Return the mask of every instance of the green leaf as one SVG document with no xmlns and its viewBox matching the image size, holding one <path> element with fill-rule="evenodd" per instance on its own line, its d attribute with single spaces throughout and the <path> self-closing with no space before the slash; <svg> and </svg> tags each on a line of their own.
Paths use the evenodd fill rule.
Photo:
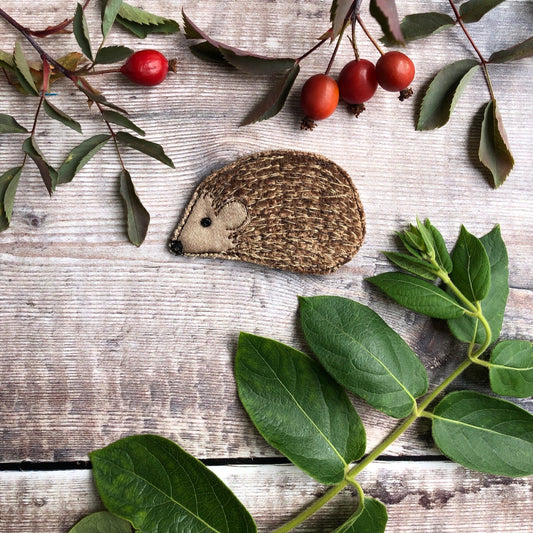
<svg viewBox="0 0 533 533">
<path fill-rule="evenodd" d="M 429 230 L 432 236 L 433 241 L 433 245 L 435 253 L 435 259 L 437 263 L 445 272 L 449 273 L 452 271 L 453 265 L 452 260 L 448 251 L 444 240 L 441 234 L 436 227 L 432 225 L 428 218 L 425 222 L 425 227 Z"/>
<path fill-rule="evenodd" d="M 447 28 L 452 27 L 455 23 L 454 19 L 448 15 L 437 12 L 427 12 L 423 13 L 418 13 L 407 15 L 402 21 L 400 27 L 406 43 L 420 39 L 437 33 Z M 380 39 L 385 45 L 390 46 L 395 44 L 395 40 L 385 37 Z"/>
<path fill-rule="evenodd" d="M 10 71 L 14 71 L 15 70 L 13 54 L 8 53 L 2 50 L 0 50 L 0 67 L 4 68 Z"/>
<path fill-rule="evenodd" d="M 13 209 L 13 205 L 17 187 L 23 167 L 21 166 L 12 168 L 0 176 L 0 231 L 6 230 L 9 226 Z"/>
<path fill-rule="evenodd" d="M 482 124 L 479 151 L 479 159 L 482 164 L 489 169 L 492 175 L 492 181 L 491 185 L 495 188 L 501 186 L 511 171 L 514 165 L 514 159 L 511 153 L 506 133 L 503 124 L 502 119 L 495 100 L 490 100 L 486 106 Z"/>
<path fill-rule="evenodd" d="M 204 465 L 173 442 L 155 435 L 137 435 L 119 440 L 104 448 L 90 453 L 96 486 L 104 504 L 110 512 L 131 522 L 136 529 L 145 532 L 167 532 L 171 531 L 237 533 L 252 533 L 257 531 L 256 525 L 247 510 L 223 482 Z"/>
<path fill-rule="evenodd" d="M 433 238 L 433 233 L 422 223 L 417 216 L 417 223 L 416 230 L 419 236 L 424 244 L 424 248 L 428 256 L 433 257 L 435 256 L 435 244 Z"/>
<path fill-rule="evenodd" d="M 438 270 L 430 264 L 425 261 L 415 257 L 405 254 L 393 252 L 383 252 L 384 255 L 393 263 L 405 270 L 425 279 L 434 280 L 436 279 Z"/>
<path fill-rule="evenodd" d="M 38 146 L 37 142 L 32 135 L 25 140 L 22 146 L 23 151 L 33 160 L 38 168 L 44 183 L 50 195 L 51 195 L 57 183 L 57 171 L 52 166 L 48 164 Z"/>
<path fill-rule="evenodd" d="M 387 511 L 385 505 L 379 500 L 365 496 L 364 501 L 364 506 L 361 511 L 357 512 L 338 528 L 333 531 L 333 533 L 384 533 L 388 517 Z"/>
<path fill-rule="evenodd" d="M 450 276 L 452 281 L 468 300 L 474 302 L 483 300 L 487 295 L 489 291 L 491 283 L 490 261 L 486 251 L 481 241 L 476 237 L 470 233 L 462 226 L 458 240 L 452 253 L 453 269 Z"/>
<path fill-rule="evenodd" d="M 481 307 L 483 314 L 488 321 L 492 332 L 492 339 L 495 340 L 499 337 L 503 321 L 509 290 L 509 279 L 508 256 L 505 244 L 501 237 L 500 227 L 498 225 L 480 239 L 488 256 L 490 265 L 490 288 L 488 294 L 481 303 Z M 470 342 L 475 338 L 476 343 L 481 344 L 485 341 L 486 335 L 484 328 L 480 325 L 478 319 L 466 315 L 460 318 L 447 321 L 453 335 L 463 342 Z"/>
<path fill-rule="evenodd" d="M 366 441 L 365 432 L 361 421 L 342 387 L 327 375 L 318 363 L 303 353 L 278 342 L 249 334 L 241 333 L 235 363 L 235 374 L 240 399 L 253 422 L 266 441 L 285 455 L 297 466 L 321 483 L 334 484 L 343 481 L 347 465 L 364 455 Z"/>
<path fill-rule="evenodd" d="M 340 33 L 345 25 L 346 18 L 348 14 L 353 3 L 353 0 L 333 0 L 330 10 L 330 20 L 332 24 L 332 29 L 331 38 L 332 42 Z"/>
<path fill-rule="evenodd" d="M 102 48 L 98 51 L 94 60 L 95 64 L 109 64 L 121 61 L 125 59 L 130 56 L 133 52 L 133 50 L 127 47 L 123 46 L 110 46 Z"/>
<path fill-rule="evenodd" d="M 459 6 L 459 12 L 463 22 L 468 23 L 478 22 L 484 15 L 504 1 L 505 0 L 470 0 L 463 3 Z"/>
<path fill-rule="evenodd" d="M 510 340 L 501 342 L 495 346 L 491 354 L 490 381 L 491 387 L 494 392 L 501 395 L 525 398 L 533 396 L 533 343 L 528 341 Z"/>
<path fill-rule="evenodd" d="M 108 142 L 111 137 L 110 135 L 100 134 L 89 138 L 84 141 L 71 150 L 63 163 L 58 170 L 57 184 L 62 184 L 70 182 L 74 177 L 93 156 Z"/>
<path fill-rule="evenodd" d="M 507 49 L 502 50 L 495 52 L 490 56 L 489 61 L 491 63 L 502 63 L 519 60 L 533 56 L 533 36 L 524 41 Z"/>
<path fill-rule="evenodd" d="M 73 22 L 73 32 L 77 42 L 85 56 L 92 60 L 93 58 L 90 42 L 89 35 L 89 30 L 87 22 L 82 6 L 78 2 Z"/>
<path fill-rule="evenodd" d="M 173 163 L 169 157 L 164 152 L 163 148 L 159 144 L 143 139 L 134 136 L 126 132 L 121 131 L 117 133 L 116 137 L 118 141 L 159 161 L 172 168 L 175 168 Z"/>
<path fill-rule="evenodd" d="M 27 93 L 35 95 L 39 94 L 34 81 L 27 61 L 19 41 L 17 40 L 15 44 L 13 59 L 17 77 L 21 86 Z"/>
<path fill-rule="evenodd" d="M 438 287 L 428 282 L 410 275 L 398 272 L 388 272 L 370 278 L 366 278 L 367 281 L 378 287 L 391 298 L 401 305 L 416 312 L 435 318 L 444 319 L 456 318 L 463 315 L 465 310 L 450 296 L 444 291 Z"/>
<path fill-rule="evenodd" d="M 74 527 L 69 530 L 69 533 L 132 533 L 132 528 L 130 523 L 106 511 L 100 511 L 87 516 L 80 520 Z"/>
<path fill-rule="evenodd" d="M 428 130 L 441 127 L 447 123 L 454 108 L 462 93 L 472 77 L 479 67 L 478 61 L 471 59 L 463 59 L 450 64 L 443 68 L 434 78 L 428 88 L 422 100 L 417 126 L 417 130 Z"/>
<path fill-rule="evenodd" d="M 395 0 L 370 0 L 370 13 L 380 25 L 385 37 L 392 42 L 403 44 L 405 43 L 397 11 Z"/>
<path fill-rule="evenodd" d="M 28 130 L 19 124 L 12 116 L 5 114 L 0 114 L 0 134 L 11 133 L 28 133 Z"/>
<path fill-rule="evenodd" d="M 492 474 L 513 477 L 527 476 L 533 474 L 533 415 L 510 402 L 471 391 L 457 391 L 449 394 L 436 406 L 432 415 L 433 425 L 432 430 L 435 443 L 445 455 L 454 461 L 470 469 Z"/>
<path fill-rule="evenodd" d="M 140 246 L 146 237 L 150 220 L 150 215 L 141 202 L 137 195 L 130 175 L 128 171 L 123 169 L 120 174 L 120 192 L 123 199 L 126 210 L 127 220 L 127 232 L 130 242 L 136 246 Z"/>
<path fill-rule="evenodd" d="M 300 67 L 297 63 L 293 68 L 289 70 L 256 106 L 251 111 L 241 124 L 241 126 L 268 119 L 276 115 L 282 109 L 300 71 Z"/>
<path fill-rule="evenodd" d="M 123 115 L 117 112 L 108 110 L 104 110 L 101 114 L 103 119 L 108 122 L 113 123 L 132 130 L 139 134 L 139 135 L 144 136 L 145 134 L 144 130 L 135 125 L 133 122 Z"/>
<path fill-rule="evenodd" d="M 363 305 L 349 299 L 332 296 L 318 296 L 316 297 L 300 297 L 300 315 L 303 332 L 307 342 L 322 364 L 338 383 L 361 397 L 374 407 L 393 417 L 400 418 L 409 415 L 416 403 L 415 399 L 427 392 L 428 378 L 424 366 L 399 335 L 390 328 L 375 312 Z"/>
<path fill-rule="evenodd" d="M 169 19 L 163 19 L 166 21 L 156 25 L 145 25 L 128 20 L 120 16 L 117 16 L 116 21 L 125 28 L 138 37 L 144 39 L 149 35 L 154 33 L 171 34 L 175 33 L 179 31 L 179 26 L 176 21 Z"/>
<path fill-rule="evenodd" d="M 52 104 L 45 99 L 43 101 L 43 107 L 48 116 L 55 120 L 60 122 L 71 128 L 79 133 L 82 133 L 81 125 L 75 120 Z"/>
<path fill-rule="evenodd" d="M 102 14 L 102 34 L 104 38 L 107 36 L 111 28 L 122 5 L 123 1 L 121 0 L 107 0 L 104 8 Z"/>
</svg>

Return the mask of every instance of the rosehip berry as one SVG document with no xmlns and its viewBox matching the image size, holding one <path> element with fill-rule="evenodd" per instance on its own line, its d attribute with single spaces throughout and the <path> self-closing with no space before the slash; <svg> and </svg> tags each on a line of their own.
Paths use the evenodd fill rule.
<svg viewBox="0 0 533 533">
<path fill-rule="evenodd" d="M 390 51 L 381 56 L 376 65 L 376 75 L 379 85 L 384 89 L 392 92 L 401 91 L 407 88 L 413 80 L 415 73 L 415 68 L 413 63 L 410 58 L 401 52 L 395 51 Z"/>
<path fill-rule="evenodd" d="M 120 70 L 125 76 L 135 83 L 146 86 L 152 86 L 160 84 L 166 77 L 169 69 L 168 62 L 164 55 L 158 51 L 150 49 L 146 49 L 134 53 L 130 56 Z"/>
<path fill-rule="evenodd" d="M 301 105 L 304 112 L 307 117 L 313 120 L 322 120 L 330 116 L 335 110 L 338 104 L 339 98 L 339 89 L 336 81 L 330 76 L 323 74 L 316 74 L 308 79 L 303 86 L 301 94 Z"/>
<path fill-rule="evenodd" d="M 349 104 L 362 104 L 371 98 L 374 94 L 378 85 L 374 65 L 370 61 L 363 59 L 351 61 L 344 66 L 339 75 L 338 80 L 338 84 L 341 98 Z"/>
</svg>

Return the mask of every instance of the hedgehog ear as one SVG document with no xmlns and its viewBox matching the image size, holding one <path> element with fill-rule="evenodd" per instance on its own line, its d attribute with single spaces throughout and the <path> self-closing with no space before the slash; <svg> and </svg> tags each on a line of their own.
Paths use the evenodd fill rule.
<svg viewBox="0 0 533 533">
<path fill-rule="evenodd" d="M 239 201 L 234 200 L 223 205 L 217 217 L 224 225 L 226 229 L 235 230 L 244 224 L 248 218 L 248 212 L 246 206 Z"/>
</svg>

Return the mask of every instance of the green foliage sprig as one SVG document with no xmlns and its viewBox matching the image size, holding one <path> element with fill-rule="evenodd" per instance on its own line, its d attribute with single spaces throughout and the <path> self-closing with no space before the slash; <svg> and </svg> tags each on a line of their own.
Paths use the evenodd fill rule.
<svg viewBox="0 0 533 533">
<path fill-rule="evenodd" d="M 467 25 L 481 20 L 483 16 L 503 2 L 503 0 L 466 0 L 457 9 L 454 0 L 448 0 L 454 17 L 446 13 L 434 12 L 415 13 L 406 16 L 400 24 L 395 0 L 369 0 L 369 12 L 380 25 L 384 35 L 381 40 L 386 45 L 404 45 L 453 27 L 460 27 L 469 40 L 476 57 L 458 60 L 445 67 L 434 77 L 421 101 L 416 128 L 421 131 L 439 128 L 447 123 L 461 95 L 476 72 L 481 69 L 485 78 L 490 100 L 482 105 L 483 117 L 480 137 L 477 141 L 479 162 L 490 171 L 490 185 L 495 188 L 501 186 L 515 165 L 489 74 L 489 65 L 508 63 L 533 56 L 533 36 L 505 50 L 496 51 L 486 60 L 467 30 Z M 329 73 L 339 46 L 347 28 L 351 25 L 352 29 L 350 39 L 357 59 L 359 55 L 355 41 L 355 29 L 358 24 L 382 55 L 381 48 L 365 26 L 360 11 L 362 0 L 332 0 L 330 12 L 331 26 L 322 36 L 317 44 L 298 58 L 280 58 L 266 57 L 234 48 L 213 39 L 200 29 L 184 14 L 186 38 L 200 41 L 190 47 L 193 54 L 204 60 L 227 63 L 246 72 L 264 74 L 276 80 L 272 87 L 250 112 L 241 125 L 245 125 L 272 118 L 282 109 L 300 71 L 300 63 L 324 44 L 337 41 L 325 72 Z M 358 117 L 363 107 L 359 106 L 353 110 Z M 402 91 L 401 100 L 408 96 L 410 91 Z"/>
<path fill-rule="evenodd" d="M 384 532 L 388 513 L 383 503 L 365 494 L 356 477 L 421 417 L 431 420 L 434 443 L 446 456 L 464 466 L 485 473 L 514 477 L 533 475 L 533 415 L 497 395 L 524 397 L 533 395 L 533 343 L 525 340 L 495 341 L 499 337 L 509 289 L 507 252 L 498 226 L 479 239 L 463 228 L 450 255 L 440 232 L 428 221 L 418 222 L 397 235 L 404 251 L 386 252 L 388 259 L 402 270 L 375 275 L 367 280 L 402 306 L 428 316 L 446 320 L 453 335 L 466 344 L 466 358 L 441 382 L 429 391 L 427 371 L 411 348 L 371 308 L 349 299 L 331 295 L 299 298 L 301 328 L 315 359 L 281 342 L 241 332 L 235 362 L 235 375 L 239 397 L 253 424 L 267 441 L 312 478 L 331 487 L 309 507 L 274 531 L 284 533 L 296 528 L 348 486 L 358 493 L 358 505 L 351 517 L 332 533 Z M 246 533 L 257 531 L 255 523 L 241 503 L 213 473 L 171 441 L 152 435 L 129 436 L 90 454 L 97 488 L 108 511 L 94 514 L 78 523 L 70 533 L 116 530 L 115 521 L 121 518 L 123 531 L 170 531 Z M 374 449 L 366 453 L 366 433 L 362 422 L 345 391 L 358 395 L 371 406 L 399 420 L 398 426 Z M 493 396 L 467 389 L 445 393 L 450 384 L 471 365 L 487 367 Z M 93 521 L 101 524 L 96 530 Z"/>
<path fill-rule="evenodd" d="M 89 28 L 85 16 L 85 9 L 91 1 L 87 0 L 83 5 L 78 4 L 73 17 L 53 26 L 38 31 L 23 27 L 0 7 L 0 18 L 14 27 L 39 55 L 40 61 L 35 63 L 27 59 L 20 40 L 15 42 L 13 54 L 0 50 L 0 65 L 7 81 L 22 93 L 37 98 L 36 110 L 31 131 L 22 126 L 10 115 L 0 113 L 0 134 L 23 134 L 27 136 L 21 145 L 24 155 L 21 165 L 8 170 L 0 176 L 0 231 L 7 230 L 11 221 L 14 201 L 21 174 L 29 158 L 35 163 L 48 192 L 51 196 L 57 186 L 70 182 L 92 157 L 112 139 L 116 150 L 121 169 L 119 174 L 120 190 L 125 210 L 129 241 L 138 246 L 143 242 L 149 226 L 150 216 L 138 196 L 121 154 L 121 146 L 127 146 L 158 160 L 173 168 L 173 164 L 160 145 L 122 131 L 115 131 L 113 124 L 131 130 L 144 137 L 144 131 L 127 118 L 125 110 L 107 100 L 102 93 L 91 85 L 87 78 L 94 75 L 120 71 L 119 69 L 97 70 L 97 66 L 115 63 L 125 59 L 134 51 L 124 46 L 103 46 L 114 24 L 119 24 L 140 38 L 144 38 L 151 33 L 176 33 L 180 26 L 174 21 L 134 7 L 121 0 L 101 1 L 101 39 L 97 51 L 93 52 Z M 86 139 L 71 149 L 64 162 L 56 169 L 49 163 L 37 144 L 36 131 L 43 109 L 47 116 L 82 135 L 82 128 L 78 122 L 53 104 L 49 86 L 62 78 L 68 78 L 87 98 L 89 107 L 95 105 L 110 134 L 99 134 Z M 63 32 L 70 26 L 81 52 L 72 52 L 57 60 L 46 52 L 36 39 Z"/>
</svg>

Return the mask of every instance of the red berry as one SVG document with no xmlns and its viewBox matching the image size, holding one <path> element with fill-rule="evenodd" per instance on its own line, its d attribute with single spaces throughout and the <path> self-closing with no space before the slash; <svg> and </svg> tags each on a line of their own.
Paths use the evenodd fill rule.
<svg viewBox="0 0 533 533">
<path fill-rule="evenodd" d="M 323 74 L 316 74 L 308 79 L 302 87 L 301 98 L 302 109 L 307 117 L 313 120 L 321 120 L 330 116 L 335 110 L 338 104 L 339 98 L 339 89 L 336 81 L 330 76 Z"/>
<path fill-rule="evenodd" d="M 415 66 L 409 57 L 402 53 L 397 51 L 391 51 L 382 55 L 376 64 L 376 74 L 379 85 L 384 89 L 392 92 L 401 91 L 407 88 L 413 80 L 415 73 Z"/>
<path fill-rule="evenodd" d="M 341 98 L 349 104 L 362 104 L 371 98 L 374 94 L 378 85 L 374 65 L 370 61 L 363 59 L 358 60 L 353 60 L 346 64 L 339 74 L 338 83 Z"/>
<path fill-rule="evenodd" d="M 127 60 L 120 70 L 125 76 L 135 83 L 146 86 L 152 86 L 160 84 L 166 77 L 169 69 L 167 60 L 163 54 L 155 50 L 147 49 L 133 53 Z"/>
</svg>

